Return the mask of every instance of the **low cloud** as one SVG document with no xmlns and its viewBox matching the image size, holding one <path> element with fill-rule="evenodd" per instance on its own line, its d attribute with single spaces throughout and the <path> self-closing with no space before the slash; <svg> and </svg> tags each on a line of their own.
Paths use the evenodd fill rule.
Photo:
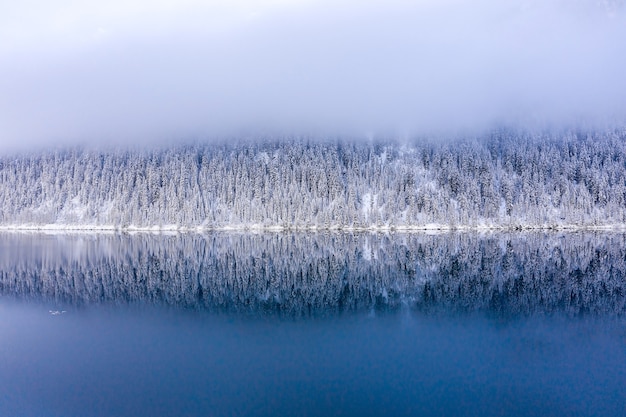
<svg viewBox="0 0 626 417">
<path fill-rule="evenodd" d="M 420 134 L 487 128 L 497 123 L 561 125 L 580 122 L 599 123 L 626 120 L 626 11 L 622 2 L 592 1 L 445 1 L 393 2 L 384 5 L 365 2 L 292 2 L 238 3 L 229 8 L 192 2 L 182 4 L 133 2 L 127 10 L 113 6 L 103 10 L 52 8 L 32 14 L 24 7 L 4 12 L 0 24 L 0 129 L 1 147 L 48 146 L 67 141 L 141 143 L 157 140 L 209 136 L 259 129 L 280 131 Z"/>
</svg>

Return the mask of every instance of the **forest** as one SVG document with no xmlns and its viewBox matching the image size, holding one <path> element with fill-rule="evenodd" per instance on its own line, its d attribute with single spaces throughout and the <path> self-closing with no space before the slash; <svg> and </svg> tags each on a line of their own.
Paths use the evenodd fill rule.
<svg viewBox="0 0 626 417">
<path fill-rule="evenodd" d="M 461 229 L 498 228 L 502 229 L 623 227 L 626 222 L 626 129 L 552 131 L 539 133 L 501 128 L 485 135 L 443 140 L 428 138 L 414 140 L 287 137 L 210 141 L 163 146 L 116 148 L 69 147 L 48 151 L 32 151 L 0 156 L 0 228 L 38 228 L 224 230 L 228 229 L 345 230 Z"/>
</svg>

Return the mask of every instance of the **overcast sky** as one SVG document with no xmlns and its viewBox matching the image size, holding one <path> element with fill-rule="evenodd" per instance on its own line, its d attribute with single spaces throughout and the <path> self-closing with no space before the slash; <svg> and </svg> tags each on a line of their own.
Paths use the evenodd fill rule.
<svg viewBox="0 0 626 417">
<path fill-rule="evenodd" d="M 578 121 L 626 120 L 626 8 L 623 1 L 581 0 L 476 0 L 370 1 L 242 0 L 228 1 L 156 0 L 23 0 L 0 2 L 0 148 L 46 146 L 68 141 L 139 142 L 230 133 L 281 130 L 290 131 L 363 134 L 392 132 L 398 135 L 486 128 L 496 123 L 543 123 L 562 124 Z"/>
</svg>

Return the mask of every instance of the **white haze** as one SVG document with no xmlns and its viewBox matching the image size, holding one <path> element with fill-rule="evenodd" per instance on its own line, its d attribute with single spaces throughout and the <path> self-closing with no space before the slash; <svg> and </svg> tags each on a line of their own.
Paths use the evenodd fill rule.
<svg viewBox="0 0 626 417">
<path fill-rule="evenodd" d="M 405 135 L 483 129 L 497 124 L 562 125 L 573 123 L 609 123 L 626 119 L 626 11 L 623 2 L 586 0 L 562 1 L 485 0 L 471 1 L 293 1 L 281 0 L 218 2 L 117 0 L 84 2 L 35 0 L 0 4 L 0 149 L 40 146 L 70 142 L 139 143 L 168 139 L 213 136 L 227 133 L 274 131 L 366 134 L 384 132 Z"/>
</svg>

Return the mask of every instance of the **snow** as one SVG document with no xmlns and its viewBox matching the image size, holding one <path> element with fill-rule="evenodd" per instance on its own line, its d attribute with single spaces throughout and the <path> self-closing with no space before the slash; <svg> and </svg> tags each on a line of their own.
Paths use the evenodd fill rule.
<svg viewBox="0 0 626 417">
<path fill-rule="evenodd" d="M 150 232 L 166 232 L 218 230 L 279 232 L 288 230 L 369 232 L 443 232 L 453 230 L 624 230 L 626 226 L 626 131 L 600 132 L 582 135 L 577 132 L 537 137 L 511 132 L 466 142 L 395 144 L 391 141 L 382 147 L 356 142 L 323 143 L 290 141 L 268 145 L 257 143 L 179 147 L 140 151 L 113 150 L 105 152 L 73 150 L 0 158 L 0 230 L 76 230 Z"/>
</svg>

